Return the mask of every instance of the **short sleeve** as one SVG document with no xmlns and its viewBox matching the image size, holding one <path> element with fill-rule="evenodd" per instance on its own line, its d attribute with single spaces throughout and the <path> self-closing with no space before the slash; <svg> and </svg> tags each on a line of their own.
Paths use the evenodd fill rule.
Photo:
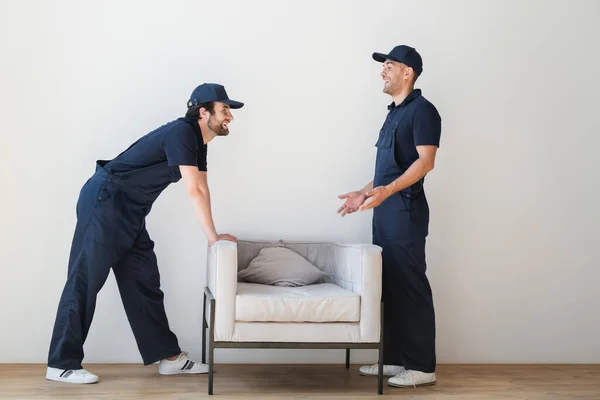
<svg viewBox="0 0 600 400">
<path fill-rule="evenodd" d="M 441 129 L 441 118 L 436 108 L 429 101 L 421 104 L 416 108 L 413 119 L 413 128 L 414 142 L 415 146 L 424 145 L 434 145 L 439 147 L 440 143 Z"/>
<path fill-rule="evenodd" d="M 176 127 L 166 134 L 163 144 L 169 166 L 187 165 L 188 166 L 198 166 L 198 141 L 193 130 L 186 125 Z"/>
</svg>

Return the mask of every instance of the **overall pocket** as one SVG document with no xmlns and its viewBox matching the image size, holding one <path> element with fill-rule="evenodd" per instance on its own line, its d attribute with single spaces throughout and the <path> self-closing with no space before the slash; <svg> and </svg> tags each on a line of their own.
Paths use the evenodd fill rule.
<svg viewBox="0 0 600 400">
<path fill-rule="evenodd" d="M 389 129 L 384 128 L 380 131 L 378 139 L 375 145 L 377 148 L 377 152 L 375 170 L 375 174 L 384 174 L 389 171 L 392 166 L 392 159 L 394 156 L 393 142 L 392 138 L 393 132 Z"/>
</svg>

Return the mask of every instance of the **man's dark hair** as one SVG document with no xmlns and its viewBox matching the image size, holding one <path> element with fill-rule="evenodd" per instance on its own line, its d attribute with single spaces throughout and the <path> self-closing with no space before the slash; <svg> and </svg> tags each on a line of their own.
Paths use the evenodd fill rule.
<svg viewBox="0 0 600 400">
<path fill-rule="evenodd" d="M 201 103 L 197 105 L 195 105 L 189 106 L 185 116 L 189 118 L 198 119 L 200 119 L 199 109 L 204 108 L 211 114 L 214 114 L 214 102 L 210 102 L 208 103 Z"/>
</svg>

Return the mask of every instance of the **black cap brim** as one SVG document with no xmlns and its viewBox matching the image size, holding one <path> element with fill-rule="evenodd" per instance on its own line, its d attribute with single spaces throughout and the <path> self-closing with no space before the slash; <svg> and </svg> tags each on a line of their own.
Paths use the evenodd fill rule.
<svg viewBox="0 0 600 400">
<path fill-rule="evenodd" d="M 376 52 L 372 54 L 373 59 L 376 61 L 381 62 L 385 62 L 385 60 L 389 59 L 394 61 L 401 62 L 395 58 L 390 56 L 391 55 L 380 53 L 376 53 Z"/>
<path fill-rule="evenodd" d="M 227 99 L 229 100 L 221 100 L 222 103 L 227 104 L 233 109 L 238 109 L 243 107 L 244 105 L 244 103 Z"/>
</svg>

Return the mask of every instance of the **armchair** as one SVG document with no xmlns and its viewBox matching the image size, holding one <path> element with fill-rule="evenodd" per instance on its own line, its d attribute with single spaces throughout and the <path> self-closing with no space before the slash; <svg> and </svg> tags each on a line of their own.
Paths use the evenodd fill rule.
<svg viewBox="0 0 600 400">
<path fill-rule="evenodd" d="M 209 247 L 207 257 L 207 281 L 205 289 L 203 311 L 202 361 L 206 362 L 206 331 L 208 327 L 209 378 L 208 393 L 213 394 L 214 349 L 219 348 L 346 349 L 346 369 L 349 365 L 350 349 L 379 349 L 378 393 L 382 395 L 383 361 L 382 355 L 383 337 L 381 290 L 382 282 L 381 248 L 375 245 L 295 242 L 286 242 L 285 247 L 292 249 L 328 275 L 323 280 L 312 285 L 297 287 L 284 287 L 238 282 L 238 271 L 244 269 L 262 248 L 270 244 L 266 241 L 220 241 Z"/>
</svg>

